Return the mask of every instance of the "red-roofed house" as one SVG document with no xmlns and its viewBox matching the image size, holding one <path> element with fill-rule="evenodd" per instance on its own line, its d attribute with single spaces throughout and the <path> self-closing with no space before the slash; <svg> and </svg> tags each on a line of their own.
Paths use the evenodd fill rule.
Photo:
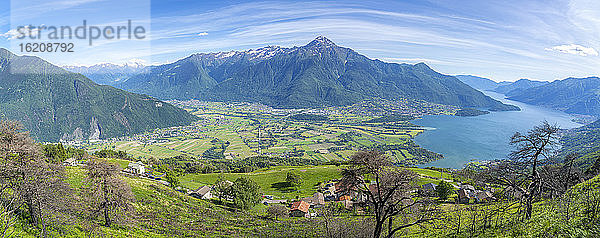
<svg viewBox="0 0 600 238">
<path fill-rule="evenodd" d="M 308 217 L 310 216 L 308 212 L 311 205 L 304 201 L 299 201 L 292 203 L 290 210 L 290 216 L 293 217 Z"/>
<path fill-rule="evenodd" d="M 350 200 L 352 200 L 352 197 L 347 195 L 343 195 L 345 196 L 341 196 L 339 199 L 339 201 Z"/>
</svg>

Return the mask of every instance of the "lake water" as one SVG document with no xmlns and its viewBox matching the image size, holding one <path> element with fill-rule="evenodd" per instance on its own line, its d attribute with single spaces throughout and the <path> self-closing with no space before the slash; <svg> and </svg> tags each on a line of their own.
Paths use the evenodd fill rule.
<svg viewBox="0 0 600 238">
<path fill-rule="evenodd" d="M 545 120 L 551 123 L 555 123 L 564 129 L 574 128 L 582 125 L 572 121 L 573 117 L 563 112 L 526 104 L 505 99 L 504 95 L 492 92 L 484 92 L 485 94 L 502 102 L 520 107 L 522 111 L 506 112 L 492 112 L 486 115 L 471 117 L 443 116 L 426 116 L 421 119 L 416 120 L 412 123 L 428 128 L 425 132 L 415 138 L 415 142 L 424 148 L 444 155 L 444 159 L 422 165 L 422 167 L 431 166 L 449 168 L 460 168 L 470 161 L 499 159 L 506 158 L 513 148 L 509 144 L 510 138 L 516 131 L 525 132 Z"/>
</svg>

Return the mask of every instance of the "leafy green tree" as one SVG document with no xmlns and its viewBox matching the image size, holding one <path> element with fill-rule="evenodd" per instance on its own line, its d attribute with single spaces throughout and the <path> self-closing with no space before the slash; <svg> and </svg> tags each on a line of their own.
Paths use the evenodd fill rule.
<svg viewBox="0 0 600 238">
<path fill-rule="evenodd" d="M 220 174 L 219 174 L 215 183 L 212 188 L 212 193 L 217 196 L 220 202 L 222 202 L 222 199 L 226 196 L 227 196 L 230 185 L 225 178 L 222 173 Z"/>
<path fill-rule="evenodd" d="M 169 169 L 167 169 L 165 175 L 165 179 L 169 184 L 172 188 L 175 188 L 180 186 L 180 182 L 176 174 L 173 170 Z"/>
<path fill-rule="evenodd" d="M 286 176 L 286 181 L 290 187 L 295 187 L 297 188 L 301 186 L 303 182 L 303 181 L 302 177 L 298 174 L 294 172 L 288 172 Z"/>
<path fill-rule="evenodd" d="M 441 200 L 446 200 L 452 192 L 453 190 L 453 188 L 451 184 L 443 180 L 437 185 L 436 190 L 435 190 L 438 196 Z"/>
<path fill-rule="evenodd" d="M 59 163 L 63 161 L 68 158 L 67 152 L 63 146 L 63 145 L 59 143 L 60 144 L 52 144 L 42 145 L 44 154 L 48 162 L 55 163 Z"/>
<path fill-rule="evenodd" d="M 248 178 L 240 177 L 231 186 L 229 190 L 230 195 L 233 199 L 234 206 L 241 209 L 248 210 L 258 204 L 262 200 L 258 184 L 252 180 Z"/>
</svg>

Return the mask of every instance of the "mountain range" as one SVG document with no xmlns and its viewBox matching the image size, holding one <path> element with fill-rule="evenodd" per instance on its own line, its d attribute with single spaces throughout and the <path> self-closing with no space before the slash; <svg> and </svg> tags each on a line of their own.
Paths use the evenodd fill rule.
<svg viewBox="0 0 600 238">
<path fill-rule="evenodd" d="M 527 89 L 533 87 L 539 86 L 549 83 L 544 81 L 537 81 L 526 79 L 521 79 L 514 82 L 503 81 L 501 82 L 497 82 L 490 79 L 476 76 L 468 75 L 456 75 L 456 77 L 464 83 L 476 89 L 484 91 L 491 91 L 503 94 L 508 95 L 516 94 L 522 90 Z"/>
<path fill-rule="evenodd" d="M 270 46 L 253 50 L 195 54 L 170 64 L 149 67 L 141 73 L 133 76 L 115 86 L 128 91 L 150 95 L 162 99 L 196 99 L 214 101 L 236 101 L 257 102 L 280 108 L 300 108 L 347 105 L 359 102 L 363 100 L 381 98 L 390 100 L 404 98 L 423 100 L 435 103 L 492 110 L 519 110 L 518 107 L 504 104 L 491 98 L 463 83 L 455 77 L 438 73 L 423 63 L 413 65 L 389 63 L 370 59 L 348 48 L 341 47 L 324 37 L 319 37 L 304 46 L 288 48 Z"/>
<path fill-rule="evenodd" d="M 549 83 L 550 82 L 542 81 L 537 81 L 526 79 L 520 79 L 516 81 L 509 84 L 497 86 L 493 91 L 504 94 L 507 96 L 517 95 L 519 94 L 524 90 L 535 87 L 544 85 Z"/>
<path fill-rule="evenodd" d="M 535 105 L 547 107 L 574 114 L 578 114 L 600 116 L 600 78 L 596 77 L 590 77 L 586 78 L 569 78 L 562 80 L 557 80 L 547 84 L 522 90 L 521 92 L 511 93 L 509 99 Z"/>
<path fill-rule="evenodd" d="M 143 71 L 146 67 L 145 65 L 137 63 L 118 65 L 110 63 L 103 63 L 90 66 L 63 66 L 63 68 L 67 70 L 75 73 L 79 73 L 84 75 L 93 81 L 98 84 L 105 85 L 114 85 L 122 82 L 130 77 Z"/>
<path fill-rule="evenodd" d="M 5 49 L 0 49 L 0 116 L 4 119 L 21 121 L 27 130 L 39 141 L 55 142 L 61 140 L 77 140 L 94 139 L 114 137 L 141 132 L 155 128 L 176 126 L 189 124 L 197 118 L 184 110 L 148 96 L 131 93 L 108 86 L 99 85 L 80 74 L 69 72 L 57 66 L 51 64 L 37 57 L 25 56 L 18 56 Z"/>
</svg>

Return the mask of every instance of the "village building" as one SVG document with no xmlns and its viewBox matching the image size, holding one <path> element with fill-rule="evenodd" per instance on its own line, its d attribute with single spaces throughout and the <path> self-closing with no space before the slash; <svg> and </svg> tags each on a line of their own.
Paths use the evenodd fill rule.
<svg viewBox="0 0 600 238">
<path fill-rule="evenodd" d="M 476 195 L 478 202 L 490 202 L 494 200 L 494 198 L 491 192 L 489 191 L 479 191 Z"/>
<path fill-rule="evenodd" d="M 142 163 L 138 161 L 139 162 L 133 162 L 129 163 L 129 164 L 127 168 L 129 171 L 130 172 L 134 174 L 141 175 L 145 174 L 145 165 Z"/>
<path fill-rule="evenodd" d="M 433 183 L 428 183 L 421 186 L 421 191 L 423 195 L 430 196 L 435 196 L 436 194 L 435 192 L 438 185 Z"/>
<path fill-rule="evenodd" d="M 463 184 L 465 185 L 461 185 L 461 189 L 462 188 L 466 190 L 474 191 L 475 190 L 474 186 L 467 184 Z"/>
<path fill-rule="evenodd" d="M 352 200 L 352 197 L 348 195 L 344 195 L 339 197 L 339 201 L 350 200 Z"/>
<path fill-rule="evenodd" d="M 358 195 L 358 189 L 355 187 L 346 185 L 341 182 L 336 182 L 334 188 L 335 186 L 336 195 L 338 196 L 338 200 L 340 200 L 339 197 L 345 196 L 349 196 L 350 198 L 359 196 Z"/>
<path fill-rule="evenodd" d="M 341 200 L 340 202 L 344 207 L 345 209 L 349 210 L 353 210 L 353 208 L 354 202 L 350 200 Z"/>
<path fill-rule="evenodd" d="M 460 203 L 469 203 L 471 199 L 477 199 L 475 195 L 474 196 L 474 191 L 465 189 L 466 188 L 460 188 L 458 192 L 458 198 Z"/>
<path fill-rule="evenodd" d="M 206 186 L 199 187 L 197 190 L 190 192 L 190 195 L 197 198 L 202 199 L 209 199 L 213 198 L 212 192 L 211 194 L 212 189 L 211 187 L 204 185 Z"/>
<path fill-rule="evenodd" d="M 75 157 L 70 158 L 66 159 L 63 163 L 63 165 L 68 166 L 76 166 L 78 165 L 77 160 Z"/>
<path fill-rule="evenodd" d="M 325 205 L 325 197 L 323 193 L 317 192 L 311 197 L 307 197 L 299 199 L 307 203 L 313 208 L 321 207 L 321 206 Z"/>
<path fill-rule="evenodd" d="M 313 206 L 315 206 L 317 207 L 325 205 L 325 198 L 323 193 L 318 192 L 313 195 Z"/>
<path fill-rule="evenodd" d="M 290 214 L 288 214 L 292 217 L 308 217 L 310 216 L 308 212 L 311 205 L 303 201 L 299 201 L 292 203 L 290 210 Z"/>
</svg>

